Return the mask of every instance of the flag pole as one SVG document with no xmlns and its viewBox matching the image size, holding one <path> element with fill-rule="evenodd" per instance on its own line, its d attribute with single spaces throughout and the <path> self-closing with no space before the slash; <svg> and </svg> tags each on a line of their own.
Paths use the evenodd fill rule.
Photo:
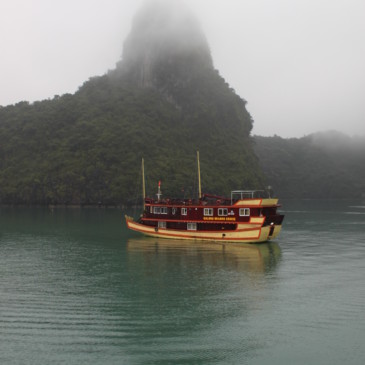
<svg viewBox="0 0 365 365">
<path fill-rule="evenodd" d="M 199 198 L 200 200 L 202 195 L 201 192 L 201 183 L 200 170 L 200 166 L 199 151 L 197 151 L 197 158 L 198 174 L 198 190 Z"/>
<path fill-rule="evenodd" d="M 145 187 L 145 183 L 144 166 L 144 158 L 142 158 L 142 185 L 143 201 L 143 211 L 145 208 L 145 200 L 146 194 Z"/>
</svg>

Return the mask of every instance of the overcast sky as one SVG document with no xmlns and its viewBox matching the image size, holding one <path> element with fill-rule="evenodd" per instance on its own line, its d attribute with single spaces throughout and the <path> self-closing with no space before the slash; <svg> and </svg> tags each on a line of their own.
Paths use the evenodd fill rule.
<svg viewBox="0 0 365 365">
<path fill-rule="evenodd" d="M 318 131 L 334 129 L 353 135 L 365 135 L 365 0 L 185 0 L 200 20 L 211 49 L 215 67 L 237 93 L 248 102 L 247 107 L 255 122 L 253 134 L 264 135 L 278 135 L 284 137 L 299 137 Z M 74 93 L 83 82 L 93 76 L 100 75 L 114 68 L 122 53 L 123 43 L 130 29 L 133 16 L 144 0 L 0 0 L 0 105 L 6 105 L 25 100 L 30 102 L 68 93 Z"/>
</svg>

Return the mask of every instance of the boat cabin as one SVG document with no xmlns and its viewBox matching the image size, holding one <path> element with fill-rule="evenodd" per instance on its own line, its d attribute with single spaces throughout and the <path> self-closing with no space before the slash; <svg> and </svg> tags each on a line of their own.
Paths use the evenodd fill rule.
<svg viewBox="0 0 365 365">
<path fill-rule="evenodd" d="M 278 205 L 276 199 L 265 198 L 266 192 L 258 190 L 246 191 L 236 190 L 231 192 L 231 197 L 229 198 L 207 194 L 202 195 L 201 199 L 162 199 L 160 194 L 157 199 L 146 198 L 144 211 L 140 221 L 147 225 L 162 228 L 197 230 L 216 230 L 220 229 L 231 230 L 237 229 L 237 223 L 249 223 L 253 217 L 265 217 L 267 221 L 263 224 L 279 223 L 276 212 Z"/>
</svg>

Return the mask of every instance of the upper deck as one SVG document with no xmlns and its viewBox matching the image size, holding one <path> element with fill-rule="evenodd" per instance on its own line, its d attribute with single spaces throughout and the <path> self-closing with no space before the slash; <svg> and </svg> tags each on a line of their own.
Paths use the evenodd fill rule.
<svg viewBox="0 0 365 365">
<path fill-rule="evenodd" d="M 230 198 L 208 194 L 203 194 L 202 198 L 198 199 L 160 199 L 160 196 L 158 199 L 146 198 L 145 201 L 145 205 L 149 206 L 153 205 L 162 206 L 173 206 L 177 207 L 192 206 L 200 207 L 198 206 L 213 207 L 221 206 L 230 207 L 278 207 L 278 198 L 271 198 L 269 194 L 262 190 L 236 190 L 231 192 L 231 196 Z"/>
</svg>

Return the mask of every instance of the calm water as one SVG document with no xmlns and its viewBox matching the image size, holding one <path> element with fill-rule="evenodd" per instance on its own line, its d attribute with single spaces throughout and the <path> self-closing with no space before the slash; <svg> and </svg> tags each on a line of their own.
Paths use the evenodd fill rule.
<svg viewBox="0 0 365 365">
<path fill-rule="evenodd" d="M 286 201 L 283 209 L 286 215 L 284 228 L 278 240 L 271 244 L 236 246 L 213 244 L 191 244 L 173 241 L 139 238 L 138 234 L 127 232 L 121 220 L 123 212 L 116 210 L 29 209 L 0 208 L 0 364 L 272 364 L 365 364 L 365 202 L 300 202 Z"/>
</svg>

